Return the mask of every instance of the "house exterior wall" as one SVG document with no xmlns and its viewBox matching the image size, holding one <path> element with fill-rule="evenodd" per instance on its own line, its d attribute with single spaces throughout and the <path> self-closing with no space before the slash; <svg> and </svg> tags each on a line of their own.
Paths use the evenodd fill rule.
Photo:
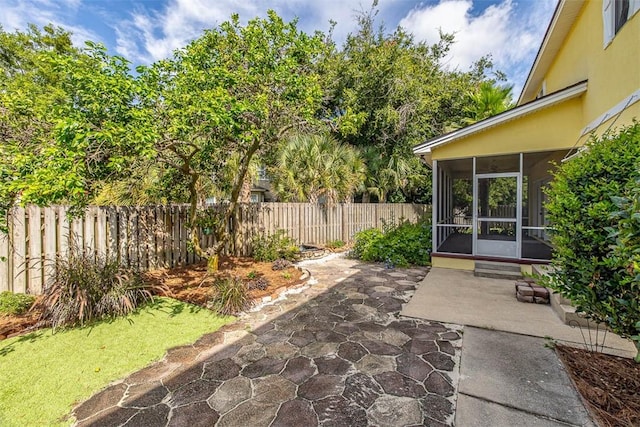
<svg viewBox="0 0 640 427">
<path fill-rule="evenodd" d="M 640 88 L 640 12 L 634 14 L 625 24 L 605 48 L 604 43 L 604 31 L 602 1 L 591 0 L 586 2 L 562 46 L 544 77 L 546 92 L 551 93 L 580 81 L 588 80 L 588 89 L 583 99 L 582 129 Z M 633 117 L 640 117 L 640 102 L 636 102 L 616 120 L 616 125 L 629 124 Z M 595 133 L 600 133 L 606 129 L 610 123 L 604 122 Z"/>
<path fill-rule="evenodd" d="M 432 152 L 432 158 L 436 160 L 462 158 L 473 156 L 484 156 L 528 152 L 549 151 L 572 148 L 575 144 L 583 126 L 581 98 L 575 98 L 562 103 L 533 113 L 515 120 L 460 139 L 453 143 L 435 147 Z"/>
</svg>

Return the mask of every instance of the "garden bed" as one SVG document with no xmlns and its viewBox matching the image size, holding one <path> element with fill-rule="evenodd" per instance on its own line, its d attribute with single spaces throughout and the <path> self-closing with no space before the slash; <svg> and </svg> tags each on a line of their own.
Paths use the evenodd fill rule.
<svg viewBox="0 0 640 427">
<path fill-rule="evenodd" d="M 208 275 L 206 263 L 197 264 L 170 269 L 152 271 L 147 275 L 154 280 L 160 281 L 169 288 L 171 296 L 179 300 L 202 306 L 206 306 L 212 296 L 212 289 L 216 280 L 228 277 L 239 277 L 246 283 L 260 278 L 267 279 L 268 285 L 265 290 L 254 289 L 249 292 L 249 297 L 257 302 L 266 297 L 274 297 L 284 290 L 300 284 L 302 271 L 296 267 L 292 266 L 282 270 L 273 271 L 271 262 L 258 262 L 250 258 L 238 257 L 221 257 L 218 271 Z"/>
<path fill-rule="evenodd" d="M 208 275 L 206 271 L 206 264 L 202 263 L 169 269 L 154 270 L 145 274 L 148 280 L 163 284 L 170 290 L 166 295 L 181 301 L 206 307 L 212 296 L 212 289 L 217 279 L 234 276 L 242 279 L 244 283 L 261 278 L 266 279 L 268 284 L 265 290 L 256 289 L 249 291 L 249 297 L 257 303 L 276 298 L 282 292 L 302 284 L 301 277 L 303 273 L 299 268 L 292 266 L 283 270 L 273 271 L 271 262 L 258 262 L 250 258 L 236 257 L 221 257 L 218 272 Z M 32 311 L 22 315 L 0 315 L 0 340 L 23 334 L 35 329 L 40 313 Z"/>
<path fill-rule="evenodd" d="M 602 427 L 640 426 L 640 364 L 634 362 L 633 360 L 559 345 L 557 351 L 566 368 L 592 415 Z"/>
</svg>

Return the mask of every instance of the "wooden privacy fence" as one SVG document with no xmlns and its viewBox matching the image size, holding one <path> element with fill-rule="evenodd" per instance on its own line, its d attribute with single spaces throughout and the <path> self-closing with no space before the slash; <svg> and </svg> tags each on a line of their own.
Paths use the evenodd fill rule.
<svg viewBox="0 0 640 427">
<path fill-rule="evenodd" d="M 0 291 L 40 294 L 55 268 L 55 259 L 69 255 L 69 251 L 83 251 L 94 256 L 116 257 L 125 265 L 142 269 L 168 268 L 201 261 L 189 248 L 188 205 L 167 206 L 123 207 L 89 207 L 82 217 L 71 219 L 67 217 L 67 208 L 63 206 L 17 208 L 11 211 L 9 218 L 9 235 L 0 233 Z M 384 221 L 398 220 L 402 218 L 414 221 L 430 214 L 430 206 L 407 204 L 338 204 L 331 207 L 306 203 L 258 203 L 241 205 L 238 228 L 235 232 L 237 244 L 226 247 L 226 252 L 238 255 L 250 255 L 253 236 L 259 233 L 271 234 L 281 228 L 299 243 L 322 244 L 336 240 L 350 241 L 356 232 L 371 227 L 381 227 Z M 203 249 L 212 246 L 215 242 L 212 235 L 200 230 L 200 239 Z"/>
</svg>

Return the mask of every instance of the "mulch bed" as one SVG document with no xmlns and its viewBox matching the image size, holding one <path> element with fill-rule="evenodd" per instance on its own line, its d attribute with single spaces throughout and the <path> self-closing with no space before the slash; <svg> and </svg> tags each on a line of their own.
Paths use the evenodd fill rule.
<svg viewBox="0 0 640 427">
<path fill-rule="evenodd" d="M 208 275 L 206 264 L 204 263 L 163 270 L 156 270 L 148 273 L 149 277 L 160 282 L 169 288 L 170 292 L 168 295 L 179 300 L 203 306 L 208 302 L 212 295 L 212 288 L 218 279 L 234 276 L 241 278 L 243 282 L 247 283 L 258 278 L 265 278 L 268 282 L 267 290 L 260 290 L 256 289 L 249 291 L 249 296 L 253 299 L 258 299 L 268 296 L 274 296 L 280 290 L 294 286 L 300 283 L 301 271 L 295 267 L 290 267 L 284 270 L 273 271 L 271 262 L 257 262 L 250 258 L 240 257 L 221 257 L 219 263 L 219 270 L 215 273 Z"/>
<path fill-rule="evenodd" d="M 257 262 L 250 258 L 238 257 L 220 257 L 218 272 L 208 275 L 204 263 L 168 269 L 155 270 L 145 274 L 148 280 L 165 285 L 170 291 L 165 295 L 180 300 L 205 307 L 212 295 L 212 289 L 217 279 L 232 276 L 240 277 L 245 283 L 262 277 L 268 281 L 268 287 L 264 290 L 255 289 L 250 291 L 249 295 L 252 299 L 260 300 L 264 297 L 271 296 L 275 297 L 281 292 L 301 283 L 300 277 L 302 272 L 295 267 L 290 267 L 284 270 L 273 271 L 271 262 Z M 40 313 L 31 311 L 23 315 L 0 315 L 0 340 L 1 340 L 32 331 L 37 325 Z"/>
<path fill-rule="evenodd" d="M 632 360 L 591 351 L 558 345 L 556 350 L 593 416 L 601 426 L 612 427 L 621 427 L 640 426 L 640 365 Z"/>
</svg>

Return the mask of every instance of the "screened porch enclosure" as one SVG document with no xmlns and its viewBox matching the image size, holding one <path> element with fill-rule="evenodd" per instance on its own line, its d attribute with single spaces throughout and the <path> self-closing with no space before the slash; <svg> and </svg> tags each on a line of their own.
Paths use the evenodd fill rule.
<svg viewBox="0 0 640 427">
<path fill-rule="evenodd" d="M 547 229 L 548 221 L 544 208 L 545 196 L 544 190 L 551 178 L 549 170 L 553 168 L 553 162 L 559 162 L 567 152 L 555 151 L 551 152 L 525 153 L 497 156 L 433 161 L 433 246 L 435 254 L 452 254 L 479 257 L 539 260 L 550 260 L 552 251 Z"/>
</svg>

